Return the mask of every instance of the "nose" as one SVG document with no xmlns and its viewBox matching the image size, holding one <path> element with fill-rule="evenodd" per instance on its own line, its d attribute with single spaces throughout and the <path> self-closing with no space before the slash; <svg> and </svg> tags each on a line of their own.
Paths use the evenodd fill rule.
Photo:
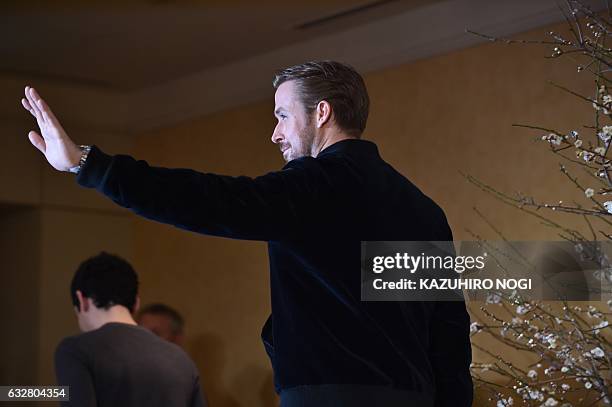
<svg viewBox="0 0 612 407">
<path fill-rule="evenodd" d="M 281 133 L 278 129 L 278 126 L 276 126 L 273 132 L 271 137 L 271 141 L 275 144 L 281 143 L 284 138 L 282 135 L 282 131 Z"/>
</svg>

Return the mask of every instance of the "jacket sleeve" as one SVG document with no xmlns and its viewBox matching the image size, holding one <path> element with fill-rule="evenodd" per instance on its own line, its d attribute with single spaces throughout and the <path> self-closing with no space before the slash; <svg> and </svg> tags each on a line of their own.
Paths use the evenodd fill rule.
<svg viewBox="0 0 612 407">
<path fill-rule="evenodd" d="M 88 368 L 75 349 L 71 346 L 69 341 L 66 339 L 59 344 L 55 353 L 55 367 L 57 383 L 61 386 L 69 386 L 69 401 L 61 403 L 62 407 L 76 406 L 83 407 L 97 407 L 96 397 L 91 374 Z"/>
<path fill-rule="evenodd" d="M 470 366 L 472 358 L 469 331 L 470 320 L 464 301 L 441 301 L 435 303 L 431 332 L 432 343 L 430 351 L 430 360 L 434 370 L 436 389 L 435 407 L 472 407 L 473 395 L 473 385 L 470 370 Z"/>
<path fill-rule="evenodd" d="M 332 189 L 327 185 L 325 177 L 318 175 L 314 159 L 308 157 L 292 161 L 281 170 L 254 178 L 243 176 L 235 177 L 199 172 L 187 169 L 173 169 L 154 167 L 125 155 L 108 156 L 94 145 L 84 166 L 77 177 L 77 182 L 83 187 L 94 188 L 118 204 L 143 217 L 199 233 L 232 238 L 255 240 L 278 240 L 299 236 L 300 231 L 309 224 L 310 213 L 322 194 L 329 193 Z"/>
</svg>

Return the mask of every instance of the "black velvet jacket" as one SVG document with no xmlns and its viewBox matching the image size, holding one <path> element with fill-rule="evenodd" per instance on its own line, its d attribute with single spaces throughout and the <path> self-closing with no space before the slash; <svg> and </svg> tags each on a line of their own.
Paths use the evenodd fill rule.
<svg viewBox="0 0 612 407">
<path fill-rule="evenodd" d="M 380 158 L 375 143 L 351 138 L 328 146 L 316 158 L 306 157 L 288 162 L 282 170 L 254 178 L 225 176 L 182 169 L 157 168 L 124 155 L 108 156 L 94 146 L 77 179 L 80 185 L 96 189 L 117 203 L 144 217 L 201 233 L 232 238 L 268 241 L 269 247 L 272 312 L 261 333 L 274 369 L 277 391 L 320 385 L 368 385 L 386 389 L 405 390 L 431 396 L 436 405 L 469 406 L 472 400 L 472 383 L 469 370 L 471 351 L 469 339 L 469 317 L 463 302 L 361 302 L 360 297 L 360 242 L 367 240 L 439 241 L 452 239 L 452 234 L 442 210 L 415 186 Z"/>
</svg>

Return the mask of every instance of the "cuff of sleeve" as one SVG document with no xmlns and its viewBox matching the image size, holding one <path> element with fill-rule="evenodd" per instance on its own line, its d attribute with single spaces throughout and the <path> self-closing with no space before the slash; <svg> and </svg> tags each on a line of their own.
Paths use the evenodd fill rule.
<svg viewBox="0 0 612 407">
<path fill-rule="evenodd" d="M 97 146 L 93 145 L 83 166 L 77 175 L 76 180 L 79 185 L 88 188 L 96 188 L 101 184 L 112 161 L 112 157 L 104 153 Z"/>
</svg>

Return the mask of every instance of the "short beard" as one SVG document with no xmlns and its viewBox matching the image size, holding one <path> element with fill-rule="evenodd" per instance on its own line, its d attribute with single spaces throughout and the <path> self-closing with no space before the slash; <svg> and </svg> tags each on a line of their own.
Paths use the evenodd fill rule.
<svg viewBox="0 0 612 407">
<path fill-rule="evenodd" d="M 313 120 L 309 120 L 305 125 L 303 129 L 299 134 L 299 145 L 294 148 L 292 146 L 292 155 L 289 159 L 292 160 L 308 156 L 312 156 L 312 152 L 315 136 L 315 130 L 312 124 Z"/>
</svg>

